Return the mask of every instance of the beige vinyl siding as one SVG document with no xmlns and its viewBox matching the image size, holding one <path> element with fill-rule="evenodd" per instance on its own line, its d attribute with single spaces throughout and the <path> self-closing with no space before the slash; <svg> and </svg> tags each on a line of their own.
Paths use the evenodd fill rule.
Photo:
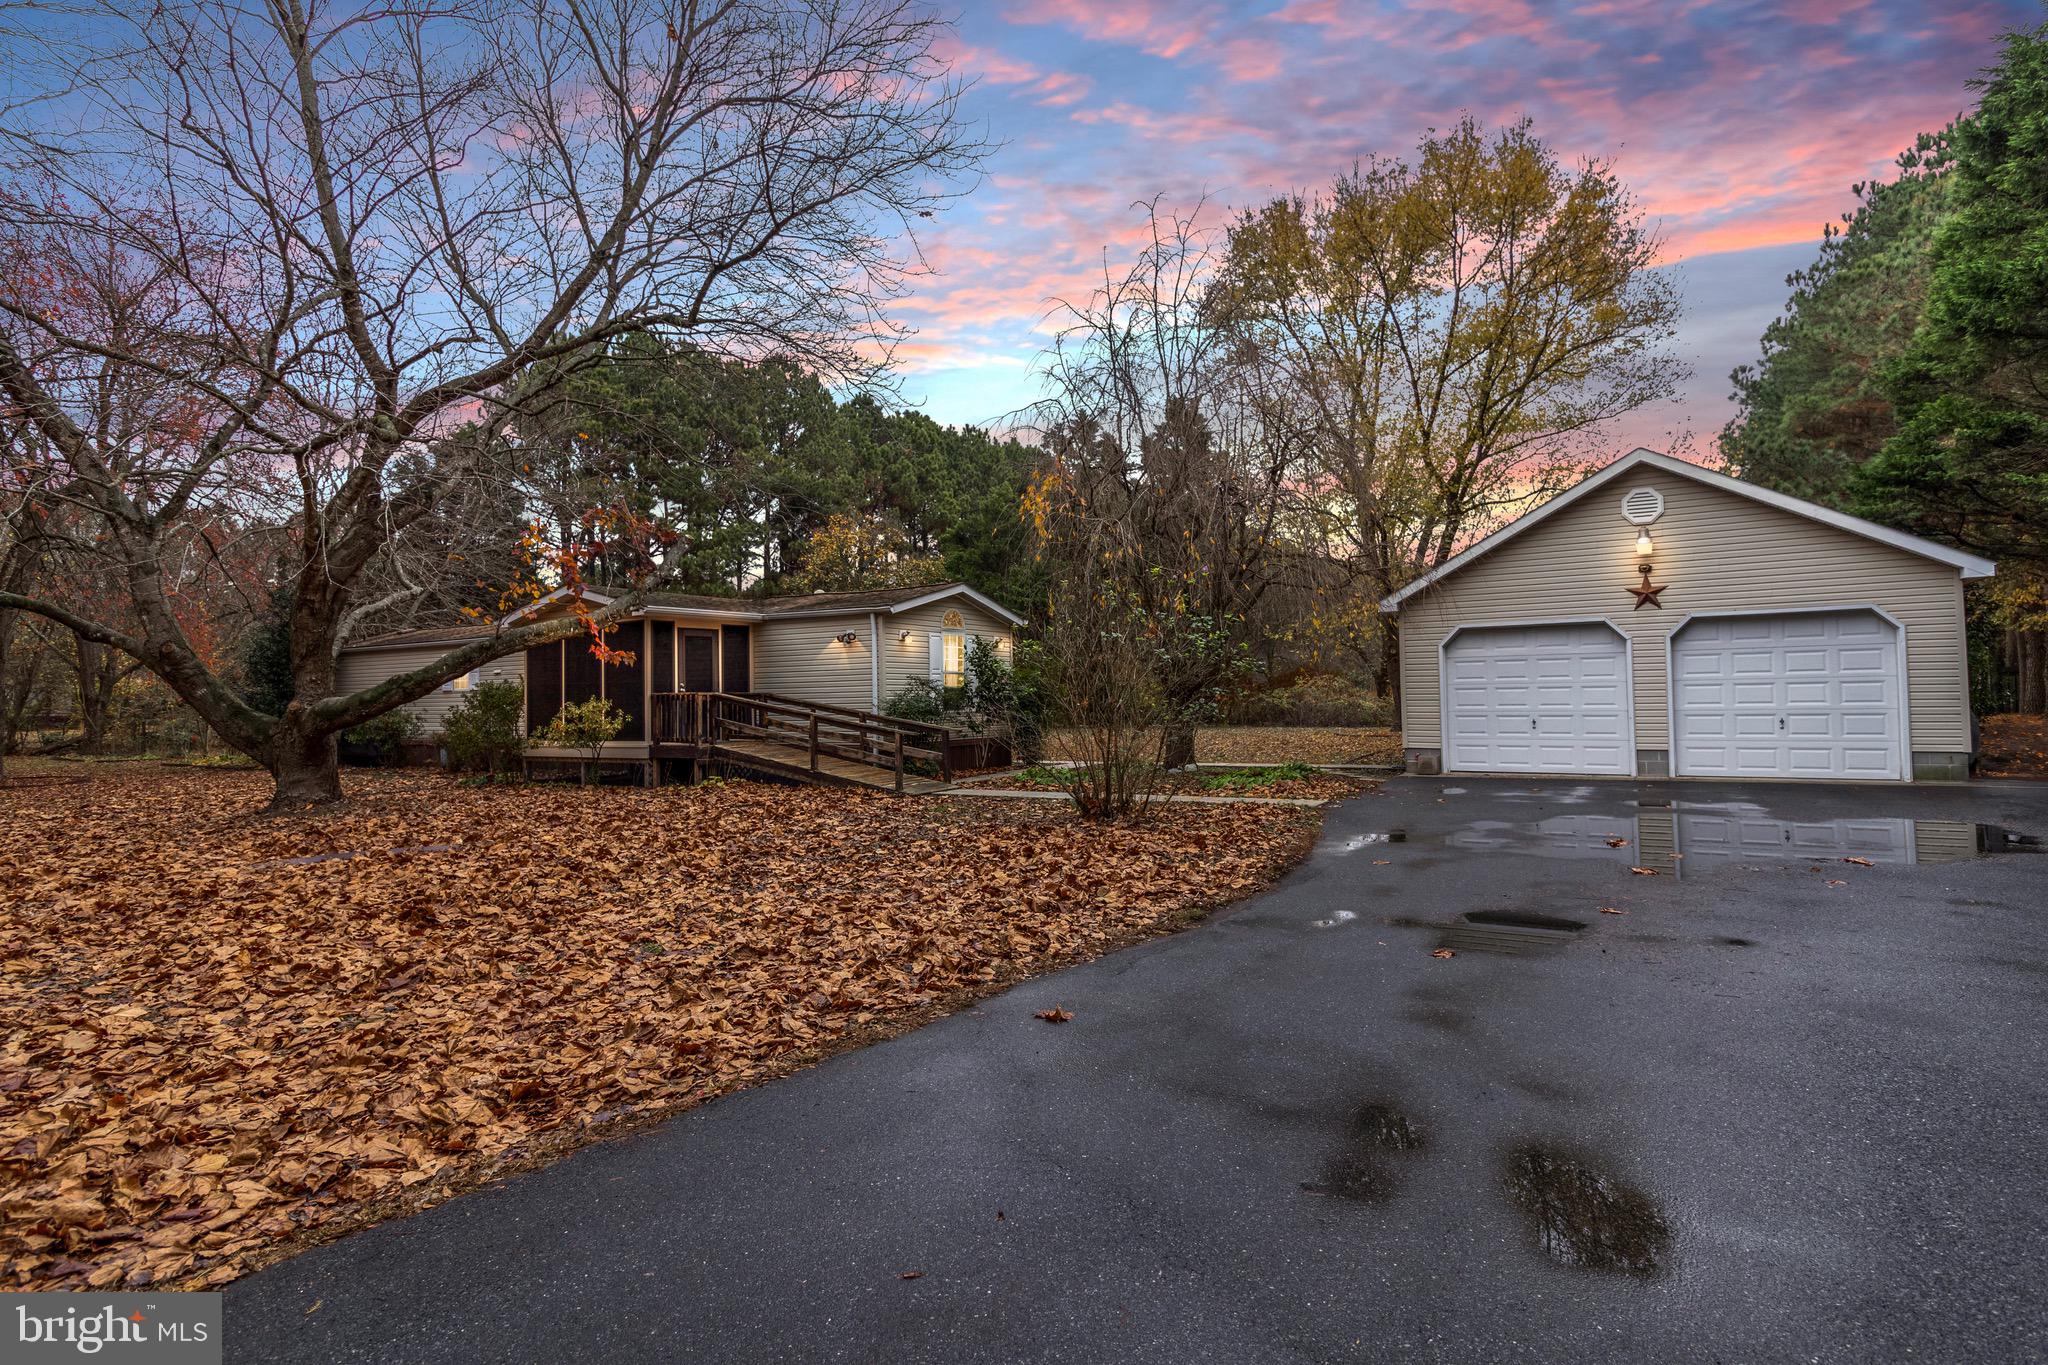
<svg viewBox="0 0 2048 1365">
<path fill-rule="evenodd" d="M 1667 639 L 1689 613 L 1871 605 L 1890 613 L 1906 630 L 1910 748 L 1921 752 L 1966 751 L 1970 746 L 1962 580 L 1956 568 L 1664 471 L 1644 467 L 1586 496 L 1403 603 L 1399 614 L 1404 742 L 1410 748 L 1440 748 L 1439 645 L 1455 626 L 1568 618 L 1605 618 L 1632 640 L 1634 716 L 1638 749 L 1669 750 Z M 1665 511 L 1653 526 L 1655 582 L 1669 585 L 1660 608 L 1634 609 L 1627 588 L 1638 582 L 1633 528 L 1620 517 L 1621 498 L 1633 488 L 1648 486 L 1664 494 Z"/>
<path fill-rule="evenodd" d="M 785 695 L 820 704 L 863 710 L 870 709 L 874 646 L 867 612 L 781 620 L 771 619 L 754 625 L 754 690 Z M 849 630 L 859 637 L 853 645 L 840 644 L 834 637 Z"/>
<path fill-rule="evenodd" d="M 1008 658 L 1015 645 L 1010 624 L 994 616 L 967 597 L 958 597 L 931 603 L 892 615 L 882 612 L 883 668 L 881 692 L 884 703 L 913 679 L 930 679 L 930 641 L 932 634 L 943 630 L 943 618 L 949 609 L 961 613 L 963 629 L 970 635 L 998 640 Z"/>
<path fill-rule="evenodd" d="M 399 648 L 346 651 L 340 659 L 337 674 L 337 690 L 346 695 L 434 662 L 453 646 L 429 644 Z M 441 689 L 401 707 L 420 721 L 423 734 L 439 733 L 446 716 L 461 705 L 468 692 Z M 489 661 L 480 667 L 481 681 L 513 681 L 523 683 L 523 652 Z"/>
</svg>

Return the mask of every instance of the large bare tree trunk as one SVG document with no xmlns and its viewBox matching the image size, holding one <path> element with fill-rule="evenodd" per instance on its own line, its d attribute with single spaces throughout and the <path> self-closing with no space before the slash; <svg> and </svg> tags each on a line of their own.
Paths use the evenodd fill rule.
<svg viewBox="0 0 2048 1365">
<path fill-rule="evenodd" d="M 273 814 L 307 809 L 340 800 L 342 795 L 339 771 L 337 735 L 331 731 L 314 733 L 304 708 L 296 700 L 289 705 L 272 736 L 268 764 L 276 788 L 266 811 Z"/>
</svg>

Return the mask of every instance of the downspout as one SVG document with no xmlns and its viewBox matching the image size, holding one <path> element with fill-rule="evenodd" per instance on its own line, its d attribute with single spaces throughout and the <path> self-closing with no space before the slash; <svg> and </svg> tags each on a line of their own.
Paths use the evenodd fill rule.
<svg viewBox="0 0 2048 1365">
<path fill-rule="evenodd" d="M 881 643 L 878 614 L 872 611 L 869 615 L 871 648 L 871 711 L 879 714 L 882 703 L 881 692 L 881 664 L 880 657 Z"/>
</svg>

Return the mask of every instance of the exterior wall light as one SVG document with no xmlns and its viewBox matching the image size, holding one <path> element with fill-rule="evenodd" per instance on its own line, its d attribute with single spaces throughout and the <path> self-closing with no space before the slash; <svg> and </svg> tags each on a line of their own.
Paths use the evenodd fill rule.
<svg viewBox="0 0 2048 1365">
<path fill-rule="evenodd" d="M 907 643 L 911 639 L 912 631 L 906 628 L 900 631 L 898 636 L 899 644 Z"/>
<path fill-rule="evenodd" d="M 1635 545 L 1638 558 L 1644 560 L 1648 560 L 1654 552 L 1654 546 L 1650 532 L 1646 528 L 1639 531 Z"/>
<path fill-rule="evenodd" d="M 847 631 L 834 636 L 839 644 L 850 646 L 858 643 L 859 637 L 857 632 Z"/>
</svg>

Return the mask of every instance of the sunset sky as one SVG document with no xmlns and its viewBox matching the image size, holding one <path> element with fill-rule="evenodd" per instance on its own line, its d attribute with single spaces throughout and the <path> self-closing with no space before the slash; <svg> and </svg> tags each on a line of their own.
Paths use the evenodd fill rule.
<svg viewBox="0 0 2048 1365">
<path fill-rule="evenodd" d="M 925 240 L 936 275 L 897 311 L 919 332 L 901 351 L 903 394 L 943 422 L 993 423 L 1036 396 L 1030 368 L 1044 341 L 1047 300 L 1081 296 L 1100 275 L 1103 251 L 1127 260 L 1140 216 L 1132 202 L 1158 192 L 1187 205 L 1206 192 L 1219 213 L 1294 188 L 1318 187 L 1357 159 L 1409 152 L 1426 128 L 1447 126 L 1464 109 L 1492 124 L 1530 115 L 1538 134 L 1568 159 L 1609 155 L 1662 233 L 1688 302 L 1679 345 L 1695 372 L 1681 399 L 1616 427 L 1615 446 L 1671 448 L 1688 432 L 1694 454 L 1708 455 L 1729 412 L 1727 371 L 1754 356 L 1759 333 L 1785 300 L 1784 276 L 1811 259 L 1823 225 L 1851 207 L 1854 182 L 1881 173 L 1919 131 L 1936 129 L 1972 103 L 1965 81 L 1993 61 L 1999 32 L 2041 20 L 2036 0 L 1302 0 L 1204 4 L 1143 0 L 969 0 L 946 55 L 977 82 L 966 107 L 1002 143 L 985 178 Z"/>
</svg>

